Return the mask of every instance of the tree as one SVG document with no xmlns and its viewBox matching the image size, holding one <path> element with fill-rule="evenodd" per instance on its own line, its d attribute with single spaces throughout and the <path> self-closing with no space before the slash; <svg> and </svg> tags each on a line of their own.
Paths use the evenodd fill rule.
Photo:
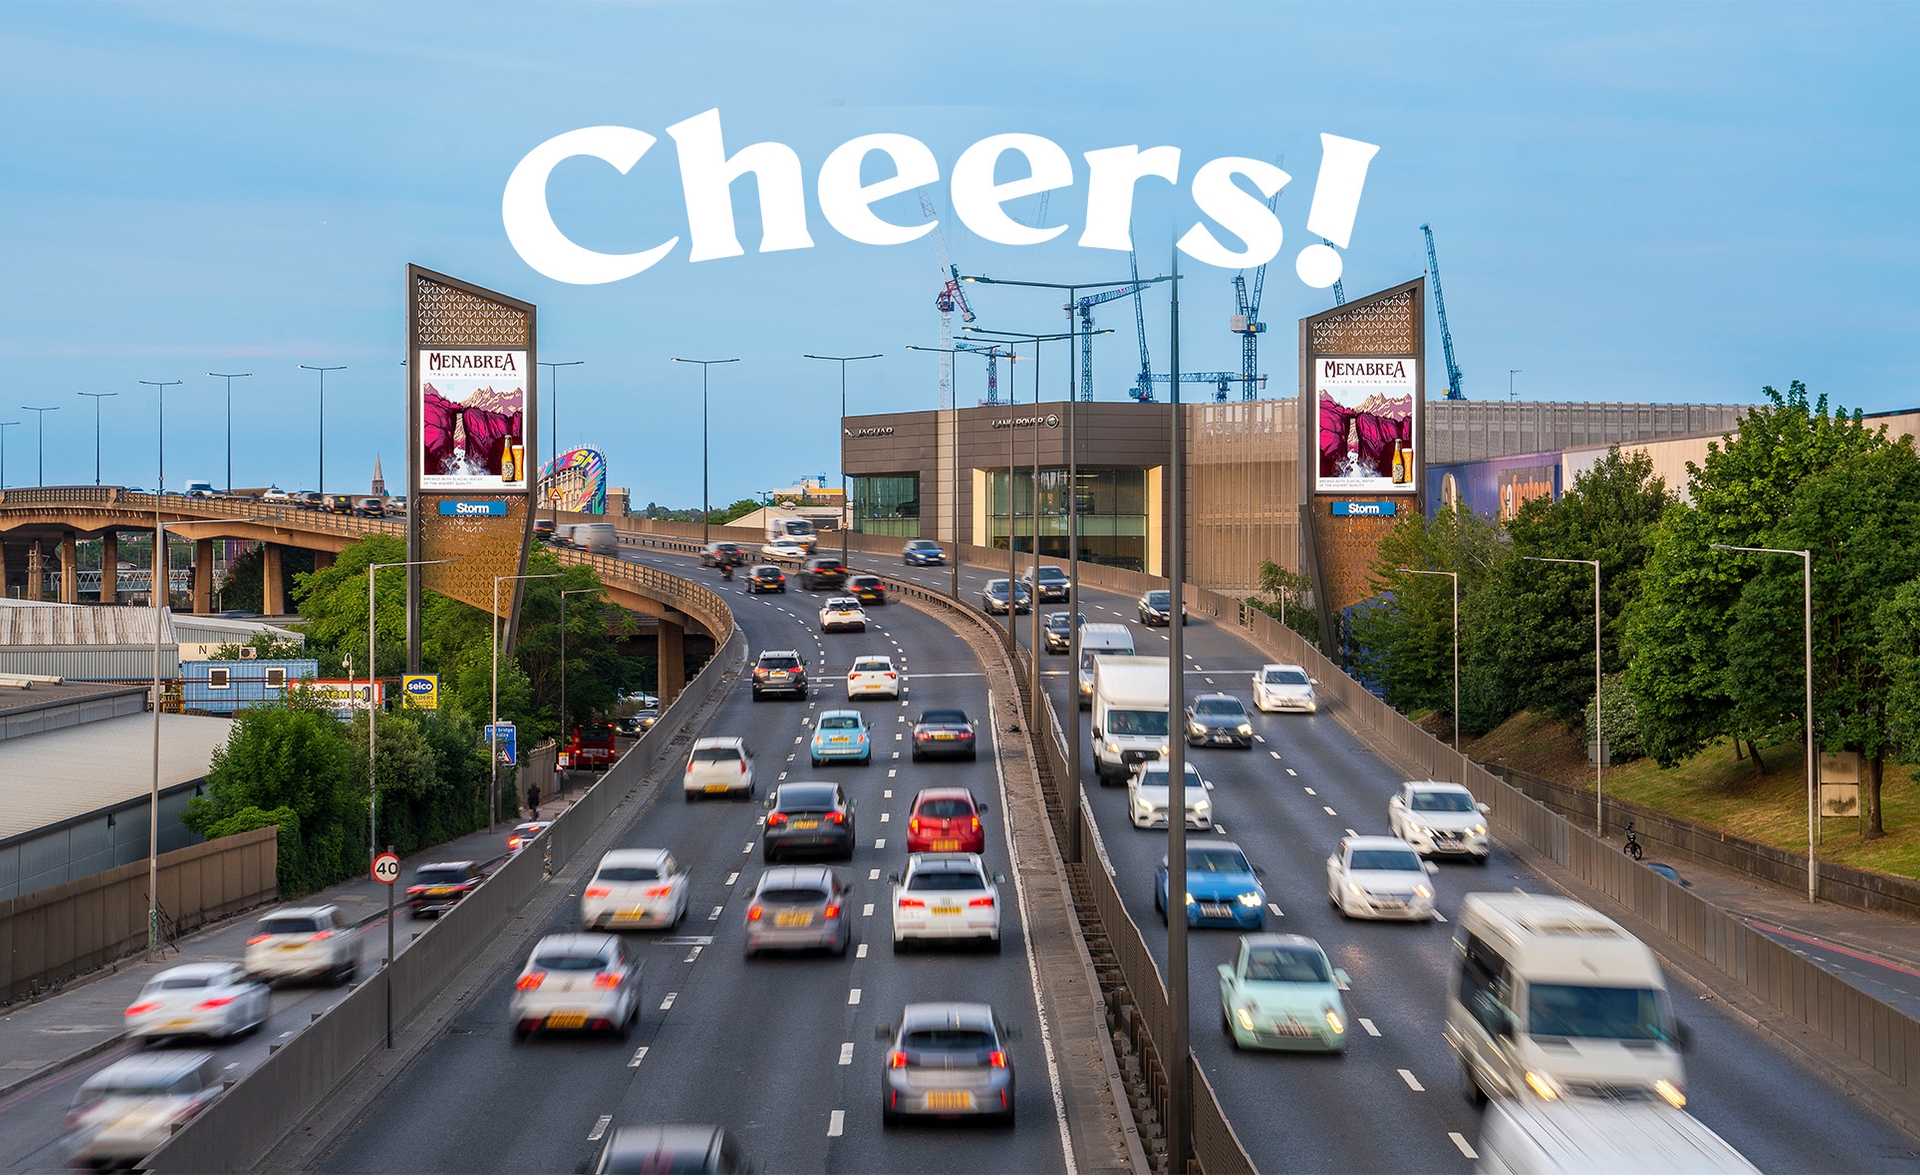
<svg viewBox="0 0 1920 1176">
<path fill-rule="evenodd" d="M 1265 599 L 1258 597 L 1249 598 L 1247 603 L 1281 621 L 1312 644 L 1317 644 L 1319 637 L 1318 615 L 1313 600 L 1311 579 L 1304 573 L 1291 572 L 1270 561 L 1263 561 L 1260 570 L 1261 585 L 1259 591 Z"/>
<path fill-rule="evenodd" d="M 1499 548 L 1495 523 L 1464 508 L 1448 507 L 1431 519 L 1414 513 L 1398 521 L 1379 545 L 1371 574 L 1377 602 L 1371 607 L 1354 609 L 1351 625 L 1352 659 L 1361 676 L 1382 686 L 1389 704 L 1406 712 L 1433 710 L 1450 716 L 1453 712 L 1454 606 L 1452 583 L 1447 578 L 1403 572 L 1398 568 L 1459 572 L 1462 665 L 1468 657 L 1471 616 L 1467 603 L 1482 587 Z M 1463 681 L 1463 711 L 1467 704 Z"/>
<path fill-rule="evenodd" d="M 716 508 L 710 517 L 715 525 L 731 523 L 762 508 L 762 503 L 750 498 L 743 498 L 724 508 Z"/>
<path fill-rule="evenodd" d="M 366 677 L 365 646 L 367 635 L 367 574 L 371 563 L 400 563 L 408 560 L 404 540 L 392 535 L 372 535 L 341 550 L 332 567 L 296 576 L 295 603 L 305 621 L 303 628 L 322 677 L 345 677 L 344 660 L 358 650 L 353 659 L 359 676 Z M 379 674 L 387 677 L 405 672 L 406 649 L 405 568 L 393 567 L 379 572 L 376 625 L 380 657 Z"/>
<path fill-rule="evenodd" d="M 1908 763 L 1920 762 L 1920 580 L 1911 580 L 1897 586 L 1889 598 L 1878 607 L 1875 615 L 1876 655 L 1888 680 L 1887 717 L 1890 737 L 1899 758 Z"/>
</svg>

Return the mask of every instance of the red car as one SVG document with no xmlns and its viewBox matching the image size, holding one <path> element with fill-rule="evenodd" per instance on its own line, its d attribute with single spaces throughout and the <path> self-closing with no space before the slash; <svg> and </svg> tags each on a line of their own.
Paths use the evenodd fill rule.
<svg viewBox="0 0 1920 1176">
<path fill-rule="evenodd" d="M 953 787 L 923 789 L 915 796 L 908 822 L 907 853 L 943 852 L 984 853 L 986 840 L 980 817 L 987 809 L 986 805 L 977 801 L 969 789 Z"/>
</svg>

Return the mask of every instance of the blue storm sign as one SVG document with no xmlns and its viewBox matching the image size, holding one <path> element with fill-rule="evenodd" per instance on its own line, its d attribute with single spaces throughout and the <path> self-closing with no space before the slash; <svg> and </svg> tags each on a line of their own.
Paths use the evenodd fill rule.
<svg viewBox="0 0 1920 1176">
<path fill-rule="evenodd" d="M 482 516 L 505 516 L 507 512 L 506 502 L 498 500 L 477 501 L 467 500 L 442 500 L 439 504 L 439 513 L 443 516 L 473 517 Z"/>
<path fill-rule="evenodd" d="M 1396 503 L 1390 501 L 1335 501 L 1332 505 L 1331 512 L 1333 516 L 1374 517 L 1390 517 L 1396 515 Z"/>
</svg>

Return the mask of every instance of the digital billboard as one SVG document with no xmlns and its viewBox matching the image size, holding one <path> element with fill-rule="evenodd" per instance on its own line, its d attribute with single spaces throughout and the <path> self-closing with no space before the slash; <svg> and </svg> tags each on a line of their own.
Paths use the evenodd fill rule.
<svg viewBox="0 0 1920 1176">
<path fill-rule="evenodd" d="M 426 492 L 453 491 L 525 492 L 528 486 L 527 455 L 525 451 L 528 352 L 524 350 L 426 349 L 417 352 L 420 411 L 419 489 Z"/>
<path fill-rule="evenodd" d="M 1313 360 L 1313 389 L 1319 412 L 1317 492 L 1341 494 L 1415 493 L 1414 439 L 1418 432 L 1417 359 L 1409 357 L 1361 357 L 1315 356 Z"/>
</svg>

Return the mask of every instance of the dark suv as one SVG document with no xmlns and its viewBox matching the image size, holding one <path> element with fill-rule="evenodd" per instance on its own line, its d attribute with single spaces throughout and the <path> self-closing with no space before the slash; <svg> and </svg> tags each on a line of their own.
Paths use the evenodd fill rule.
<svg viewBox="0 0 1920 1176">
<path fill-rule="evenodd" d="M 700 556 L 700 566 L 705 567 L 741 567 L 749 564 L 749 557 L 743 548 L 733 542 L 716 542 L 708 544 Z"/>
<path fill-rule="evenodd" d="M 807 590 L 838 589 L 845 585 L 848 571 L 836 556 L 816 556 L 808 559 L 800 572 L 802 587 Z"/>
<path fill-rule="evenodd" d="M 1037 568 L 1037 600 L 1044 603 L 1064 601 L 1068 599 L 1070 582 L 1064 571 L 1058 567 L 1049 565 Z M 1032 568 L 1021 579 L 1030 589 L 1034 589 L 1036 573 Z"/>
<path fill-rule="evenodd" d="M 751 695 L 755 702 L 770 694 L 788 694 L 804 700 L 807 696 L 808 686 L 805 665 L 796 650 L 766 651 L 761 654 L 754 668 Z"/>
</svg>

